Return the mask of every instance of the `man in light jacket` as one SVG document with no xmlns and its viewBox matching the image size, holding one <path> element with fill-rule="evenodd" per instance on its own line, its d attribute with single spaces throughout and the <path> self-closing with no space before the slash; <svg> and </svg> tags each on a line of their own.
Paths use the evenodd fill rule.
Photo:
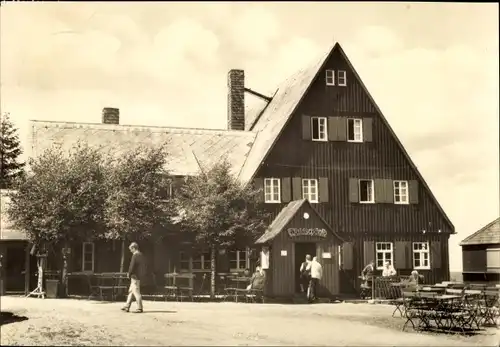
<svg viewBox="0 0 500 347">
<path fill-rule="evenodd" d="M 317 257 L 313 257 L 312 261 L 311 262 L 308 266 L 310 269 L 310 274 L 311 278 L 308 290 L 308 298 L 309 302 L 311 302 L 317 299 L 317 287 L 322 277 L 322 265 L 317 261 Z"/>
<path fill-rule="evenodd" d="M 382 276 L 384 277 L 388 277 L 395 276 L 397 273 L 395 269 L 388 260 L 384 265 L 383 271 L 382 272 Z"/>
</svg>

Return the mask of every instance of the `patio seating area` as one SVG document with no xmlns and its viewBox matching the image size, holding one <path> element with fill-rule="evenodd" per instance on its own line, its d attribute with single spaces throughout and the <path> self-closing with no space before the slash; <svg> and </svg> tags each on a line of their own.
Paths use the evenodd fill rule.
<svg viewBox="0 0 500 347">
<path fill-rule="evenodd" d="M 412 288 L 404 288 L 400 291 L 402 296 L 391 302 L 395 307 L 392 316 L 405 319 L 403 332 L 410 324 L 415 331 L 431 330 L 462 333 L 470 333 L 488 326 L 497 326 L 500 315 L 500 286 L 491 287 L 452 282 L 445 282 L 429 286 L 419 286 Z"/>
</svg>

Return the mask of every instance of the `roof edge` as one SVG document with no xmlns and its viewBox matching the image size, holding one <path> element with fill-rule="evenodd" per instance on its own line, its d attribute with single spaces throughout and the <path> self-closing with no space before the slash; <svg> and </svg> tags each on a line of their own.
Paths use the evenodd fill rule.
<svg viewBox="0 0 500 347">
<path fill-rule="evenodd" d="M 490 227 L 496 223 L 500 221 L 500 217 L 499 217 L 494 220 L 481 228 L 477 231 L 470 235 L 464 239 L 459 243 L 459 246 L 468 245 L 478 245 L 481 243 L 467 243 L 470 239 L 474 238 L 474 237 Z"/>
</svg>

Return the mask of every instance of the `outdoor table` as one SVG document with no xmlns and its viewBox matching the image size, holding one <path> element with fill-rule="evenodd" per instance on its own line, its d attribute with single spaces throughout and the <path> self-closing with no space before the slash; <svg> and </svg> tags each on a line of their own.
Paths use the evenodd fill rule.
<svg viewBox="0 0 500 347">
<path fill-rule="evenodd" d="M 191 299 L 193 299 L 192 294 L 193 289 L 191 286 L 185 287 L 180 286 L 176 283 L 178 279 L 186 279 L 190 280 L 194 278 L 194 274 L 187 272 L 182 272 L 180 273 L 175 272 L 171 273 L 167 273 L 163 276 L 167 279 L 172 279 L 172 285 L 167 284 L 164 288 L 166 289 L 166 300 L 170 295 L 176 299 L 180 299 L 182 301 L 183 297 L 182 292 L 188 292 Z"/>
<path fill-rule="evenodd" d="M 247 277 L 236 277 L 231 279 L 231 281 L 236 282 L 236 287 L 234 287 L 226 288 L 226 292 L 228 293 L 225 299 L 227 299 L 227 297 L 234 297 L 236 304 L 238 301 L 239 294 L 244 293 L 246 297 L 247 292 L 246 287 L 245 285 L 244 288 L 240 288 L 240 283 L 244 283 L 248 284 L 250 282 L 251 278 Z"/>
<path fill-rule="evenodd" d="M 122 281 L 128 279 L 127 273 L 113 272 L 109 272 L 105 273 L 84 273 L 88 280 L 90 292 L 89 299 L 94 296 L 99 296 L 100 300 L 104 300 L 104 292 L 111 292 L 111 300 L 114 301 L 119 291 L 127 288 L 128 286 L 122 284 Z M 79 275 L 74 273 L 73 275 Z"/>
</svg>

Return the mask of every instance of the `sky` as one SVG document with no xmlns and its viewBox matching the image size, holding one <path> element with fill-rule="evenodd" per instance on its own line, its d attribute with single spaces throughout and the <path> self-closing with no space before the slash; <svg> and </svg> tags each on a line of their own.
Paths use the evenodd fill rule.
<svg viewBox="0 0 500 347">
<path fill-rule="evenodd" d="M 30 119 L 84 122 L 100 122 L 102 107 L 119 107 L 121 124 L 217 128 L 225 128 L 227 116 L 227 72 L 233 68 L 245 69 L 246 87 L 271 95 L 278 84 L 338 41 L 455 226 L 457 234 L 450 238 L 451 271 L 459 271 L 461 267 L 460 241 L 497 217 L 499 213 L 499 24 L 498 3 L 444 3 L 238 2 L 199 3 L 191 2 L 124 2 L 8 2 L 0 6 L 0 110 L 11 114 L 27 152 Z"/>
</svg>

